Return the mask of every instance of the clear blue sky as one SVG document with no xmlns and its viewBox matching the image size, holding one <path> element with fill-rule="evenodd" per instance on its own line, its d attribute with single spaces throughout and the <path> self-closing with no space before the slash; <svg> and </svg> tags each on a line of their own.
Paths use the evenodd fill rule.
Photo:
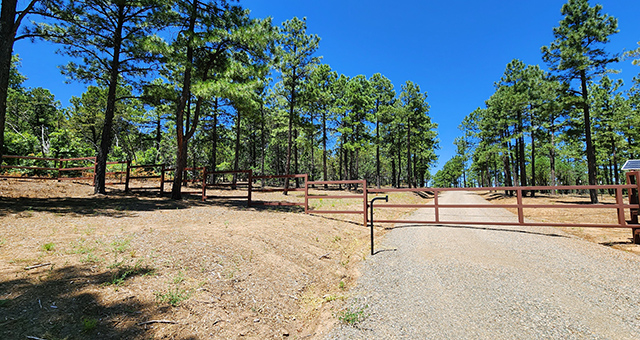
<svg viewBox="0 0 640 340">
<path fill-rule="evenodd" d="M 240 0 L 241 5 L 251 10 L 253 17 L 272 17 L 275 25 L 295 16 L 308 18 L 308 33 L 317 34 L 321 39 L 318 55 L 337 72 L 350 76 L 362 74 L 368 77 L 378 72 L 391 79 L 398 92 L 405 81 L 411 80 L 428 93 L 432 120 L 439 124 L 440 147 L 438 169 L 455 154 L 454 138 L 459 135 L 458 125 L 466 115 L 484 103 L 494 91 L 493 83 L 500 78 L 507 63 L 516 58 L 528 64 L 539 64 L 544 69 L 548 68 L 541 60 L 540 47 L 553 41 L 552 29 L 562 18 L 560 10 L 566 0 L 510 1 L 506 0 L 390 1 L 371 0 L 367 1 L 335 0 L 312 1 L 306 0 Z M 65 58 L 52 54 L 56 48 L 47 43 L 22 41 L 15 44 L 15 51 L 23 58 L 21 72 L 29 78 L 25 86 L 49 88 L 66 107 L 71 96 L 80 96 L 84 88 L 84 84 L 66 84 L 57 67 L 65 62 Z M 620 33 L 614 35 L 607 47 L 609 52 L 615 53 L 636 48 L 640 37 L 640 0 L 591 0 L 592 4 L 601 3 L 604 12 L 618 18 Z M 612 76 L 622 78 L 627 85 L 640 72 L 640 68 L 626 61 L 614 66 L 622 73 Z"/>
</svg>

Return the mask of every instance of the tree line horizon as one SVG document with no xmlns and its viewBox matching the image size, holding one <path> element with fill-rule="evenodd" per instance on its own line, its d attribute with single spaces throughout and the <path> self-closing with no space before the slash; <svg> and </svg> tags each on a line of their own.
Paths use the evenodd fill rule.
<svg viewBox="0 0 640 340">
<path fill-rule="evenodd" d="M 14 12 L 16 26 L 25 15 L 45 19 L 26 26 L 12 40 L 28 38 L 55 42 L 72 61 L 62 67 L 63 73 L 72 79 L 89 83 L 87 90 L 79 97 L 72 97 L 70 108 L 62 109 L 49 90 L 24 88 L 15 57 L 8 56 L 9 63 L 4 114 L 6 121 L 4 153 L 48 155 L 56 157 L 97 156 L 95 193 L 105 193 L 106 161 L 126 159 L 139 164 L 168 163 L 176 167 L 171 198 L 180 199 L 183 170 L 189 165 L 217 170 L 251 169 L 259 174 L 282 174 L 309 173 L 311 179 L 367 179 L 378 184 L 424 186 L 428 179 L 428 170 L 436 160 L 437 137 L 436 124 L 431 122 L 427 97 L 418 84 L 408 81 L 397 92 L 389 79 L 378 73 L 368 77 L 361 75 L 347 77 L 323 63 L 317 53 L 320 37 L 307 32 L 306 19 L 293 18 L 276 27 L 270 19 L 251 18 L 248 11 L 235 1 L 184 1 L 180 0 L 96 1 L 87 2 L 33 1 L 21 12 Z"/>
<path fill-rule="evenodd" d="M 622 91 L 623 81 L 609 76 L 618 73 L 610 67 L 625 58 L 632 58 L 634 65 L 640 65 L 640 48 L 623 53 L 610 53 L 605 48 L 611 36 L 619 32 L 617 19 L 603 12 L 603 7 L 598 4 L 591 6 L 588 0 L 570 0 L 560 8 L 563 18 L 553 30 L 555 40 L 541 48 L 542 59 L 549 66 L 549 73 L 537 65 L 527 65 L 517 58 L 508 63 L 501 78 L 494 83 L 495 91 L 483 105 L 466 116 L 459 127 L 462 135 L 455 139 L 456 153 L 434 177 L 434 186 L 536 186 L 620 184 L 620 167 L 625 160 L 640 157 L 640 74 L 634 77 L 632 85 L 627 91 Z M 589 193 L 591 202 L 598 203 L 597 189 L 590 189 Z"/>
<path fill-rule="evenodd" d="M 602 5 L 591 6 L 588 0 L 569 0 L 561 9 L 564 19 L 553 29 L 555 40 L 541 50 L 550 72 L 514 59 L 496 84 L 496 92 L 480 107 L 465 117 L 460 127 L 463 136 L 456 138 L 457 153 L 433 177 L 430 172 L 437 160 L 438 139 L 437 124 L 431 121 L 427 92 L 409 80 L 397 92 L 392 82 L 382 74 L 345 76 L 324 63 L 317 53 L 320 37 L 307 32 L 306 20 L 295 17 L 275 27 L 270 18 L 254 18 L 236 1 L 214 0 L 74 1 L 32 0 L 20 11 L 16 0 L 3 1 L 0 28 L 0 154 L 64 157 L 97 156 L 95 193 L 105 193 L 106 161 L 127 159 L 139 164 L 174 163 L 176 171 L 171 198 L 181 199 L 181 177 L 188 164 L 218 170 L 250 169 L 259 174 L 309 173 L 311 180 L 364 179 L 376 185 L 421 187 L 433 182 L 434 186 L 568 184 L 618 183 L 618 165 L 624 157 L 639 155 L 635 132 L 640 93 L 638 76 L 624 97 L 620 90 L 621 80 L 610 79 L 608 66 L 621 58 L 604 51 L 610 35 L 617 33 L 617 19 L 602 13 Z M 71 79 L 90 84 L 80 97 L 73 97 L 69 108 L 62 108 L 48 88 L 25 88 L 12 43 L 21 39 L 54 41 L 71 61 L 60 69 Z M 640 49 L 626 53 L 631 59 L 640 56 Z M 29 25 L 21 23 L 27 16 L 33 20 Z M 597 202 L 597 195 L 591 191 L 592 202 Z"/>
</svg>

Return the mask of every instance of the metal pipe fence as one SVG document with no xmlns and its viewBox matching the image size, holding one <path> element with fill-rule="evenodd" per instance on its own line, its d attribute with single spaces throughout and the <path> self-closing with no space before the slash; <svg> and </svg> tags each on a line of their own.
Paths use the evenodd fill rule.
<svg viewBox="0 0 640 340">
<path fill-rule="evenodd" d="M 222 171 L 206 171 L 206 167 L 201 179 L 202 183 L 202 202 L 209 198 L 224 199 L 247 199 L 247 205 L 251 207 L 252 197 L 252 188 L 251 186 L 252 170 Z M 215 186 L 227 188 L 236 189 L 239 187 L 247 187 L 247 195 L 207 195 L 207 189 Z M 229 175 L 233 175 L 230 182 L 218 182 L 216 176 Z M 237 174 L 246 174 L 246 182 L 238 181 Z M 210 183 L 207 182 L 207 179 L 211 179 Z M 224 179 L 224 176 L 220 176 L 223 177 L 218 179 Z"/>
<path fill-rule="evenodd" d="M 250 188 L 255 192 L 269 193 L 272 192 L 281 192 L 286 195 L 289 192 L 296 192 L 305 191 L 305 188 L 295 188 L 287 187 L 283 184 L 282 186 L 276 187 L 271 186 L 267 187 L 253 188 L 253 182 L 258 180 L 262 181 L 264 180 L 282 179 L 284 180 L 289 179 L 293 179 L 302 178 L 306 184 L 308 181 L 308 174 L 293 174 L 291 175 L 270 175 L 252 176 L 250 180 Z M 305 203 L 292 202 L 280 201 L 258 201 L 256 202 L 251 202 L 250 206 L 251 205 L 272 206 L 304 206 L 306 207 Z"/>
<path fill-rule="evenodd" d="M 317 181 L 309 181 L 308 174 L 253 176 L 253 170 L 209 171 L 204 167 L 186 168 L 183 183 L 197 183 L 201 185 L 198 191 L 182 191 L 183 194 L 200 194 L 204 202 L 207 198 L 236 199 L 247 199 L 247 206 L 303 206 L 306 213 L 321 214 L 362 214 L 365 227 L 368 222 L 368 195 L 398 192 L 428 193 L 433 194 L 432 202 L 421 204 L 399 204 L 395 203 L 377 204 L 376 208 L 384 209 L 403 208 L 425 208 L 434 209 L 434 220 L 418 221 L 402 219 L 386 220 L 376 220 L 377 223 L 396 223 L 459 225 L 534 226 L 597 228 L 631 228 L 634 242 L 640 244 L 640 226 L 637 221 L 640 208 L 640 171 L 626 172 L 627 184 L 621 185 L 546 186 L 508 187 L 444 188 L 367 188 L 367 180 Z M 18 160 L 13 164 L 2 165 L 0 169 L 7 172 L 0 173 L 0 178 L 37 179 L 48 180 L 93 180 L 95 176 L 95 157 L 68 158 L 64 159 L 27 156 L 5 155 L 2 160 Z M 120 166 L 119 169 L 108 170 L 107 175 L 120 180 L 108 183 L 114 185 L 124 184 L 126 193 L 135 190 L 159 190 L 160 194 L 164 194 L 164 184 L 173 182 L 174 176 L 169 176 L 174 169 L 167 168 L 164 164 L 132 165 L 130 161 L 124 162 L 108 162 L 107 166 Z M 537 222 L 525 221 L 524 209 L 606 209 L 615 210 L 615 223 Z M 586 192 L 591 189 L 612 192 L 616 203 L 598 204 L 525 204 L 523 200 L 526 192 L 552 192 L 563 191 Z M 443 204 L 439 202 L 439 194 L 448 191 L 500 191 L 516 193 L 516 204 Z M 440 213 L 443 209 L 471 209 L 473 208 L 491 209 L 506 208 L 516 209 L 518 222 L 492 221 L 441 220 Z M 331 199 L 362 200 L 362 209 L 350 210 L 315 210 L 310 208 L 310 200 Z M 283 201 L 273 202 L 252 200 L 252 192 L 280 192 L 285 193 L 290 192 L 304 192 L 304 203 Z M 362 193 L 337 195 L 319 195 L 310 193 L 310 187 L 330 185 L 346 186 L 353 185 L 361 187 Z M 246 195 L 224 196 L 207 195 L 207 189 L 215 186 L 246 189 Z M 280 186 L 265 186 L 269 180 L 304 179 L 303 188 L 295 188 Z M 132 183 L 158 179 L 159 186 L 138 186 L 133 188 Z M 224 175 L 232 175 L 233 179 L 229 182 L 224 180 Z M 15 170 L 23 171 L 23 175 L 12 174 Z M 629 209 L 630 220 L 626 220 L 626 209 Z M 258 186 L 254 185 L 254 181 L 261 181 L 262 185 Z M 623 202 L 625 192 L 628 197 L 627 203 Z M 215 176 L 220 176 L 218 181 Z"/>
<path fill-rule="evenodd" d="M 368 219 L 367 214 L 368 203 L 367 202 L 368 189 L 366 180 L 342 180 L 338 181 L 305 181 L 305 213 L 324 214 L 363 214 L 363 224 L 366 228 Z M 313 210 L 309 209 L 309 200 L 313 199 L 362 199 L 363 205 L 363 210 Z M 353 184 L 362 186 L 362 194 L 346 195 L 313 195 L 309 194 L 309 186 L 316 185 L 337 185 L 349 185 Z"/>
</svg>

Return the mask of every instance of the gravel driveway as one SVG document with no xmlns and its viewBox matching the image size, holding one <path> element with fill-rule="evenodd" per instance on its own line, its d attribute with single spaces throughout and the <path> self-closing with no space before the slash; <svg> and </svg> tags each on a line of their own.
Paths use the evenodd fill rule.
<svg viewBox="0 0 640 340">
<path fill-rule="evenodd" d="M 325 339 L 640 339 L 640 257 L 635 255 L 567 236 L 552 228 L 461 226 L 399 225 L 376 245 L 377 254 L 366 259 L 361 270 L 362 274 L 348 304 L 351 312 L 364 311 L 368 318 L 355 325 L 340 325 L 327 334 Z M 441 220 L 451 218 L 484 221 L 517 220 L 514 215 L 503 209 L 441 209 Z M 440 203 L 487 203 L 480 196 L 466 192 L 444 192 L 440 199 Z M 433 209 L 420 209 L 411 216 L 416 220 L 433 219 Z"/>
</svg>

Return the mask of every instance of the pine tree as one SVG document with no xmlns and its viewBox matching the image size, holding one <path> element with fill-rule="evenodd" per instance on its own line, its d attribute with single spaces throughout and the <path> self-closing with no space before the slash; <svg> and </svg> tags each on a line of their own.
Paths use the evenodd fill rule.
<svg viewBox="0 0 640 340">
<path fill-rule="evenodd" d="M 31 13 L 38 0 L 30 0 L 23 10 L 18 11 L 18 0 L 3 0 L 1 5 L 0 14 L 0 165 L 2 162 L 2 157 L 4 153 L 4 136 L 7 105 L 7 98 L 11 75 L 13 48 L 15 41 L 28 37 L 28 35 L 17 35 L 18 30 L 24 18 Z"/>
<path fill-rule="evenodd" d="M 283 23 L 280 35 L 278 48 L 276 53 L 279 61 L 277 68 L 280 73 L 283 93 L 288 105 L 287 112 L 288 116 L 287 149 L 285 169 L 285 175 L 291 174 L 291 166 L 292 154 L 294 147 L 294 124 L 299 118 L 299 114 L 298 110 L 302 107 L 301 92 L 304 88 L 304 84 L 310 75 L 313 69 L 319 62 L 320 58 L 314 56 L 317 49 L 320 38 L 316 35 L 310 35 L 306 34 L 306 18 L 300 20 L 296 17 Z M 289 187 L 288 177 L 285 181 L 285 190 Z"/>
<path fill-rule="evenodd" d="M 596 152 L 592 140 L 590 108 L 588 98 L 589 93 L 587 84 L 594 75 L 602 74 L 606 69 L 607 65 L 617 61 L 619 57 L 609 55 L 604 49 L 604 45 L 609 41 L 609 37 L 618 32 L 616 18 L 602 13 L 602 5 L 590 6 L 588 0 L 569 0 L 562 8 L 561 12 L 564 17 L 559 26 L 553 29 L 555 40 L 548 46 L 542 47 L 543 58 L 549 65 L 552 70 L 560 74 L 564 80 L 569 81 L 578 80 L 580 84 L 575 93 L 582 98 L 576 105 L 583 110 L 584 134 L 586 147 L 585 151 L 587 158 L 589 184 L 594 186 L 597 182 L 597 175 Z M 591 203 L 598 203 L 597 189 L 590 189 Z"/>
<path fill-rule="evenodd" d="M 380 124 L 387 124 L 389 121 L 389 111 L 393 104 L 396 94 L 393 88 L 393 85 L 390 80 L 379 73 L 375 73 L 369 80 L 373 88 L 374 108 L 373 112 L 375 127 L 375 135 L 374 142 L 376 149 L 376 185 L 379 189 L 381 185 L 381 179 L 380 170 L 381 166 L 380 155 L 380 151 L 382 143 L 381 130 Z"/>
<path fill-rule="evenodd" d="M 116 103 L 119 99 L 117 95 L 117 89 L 124 79 L 134 80 L 138 77 L 145 75 L 149 70 L 149 64 L 156 58 L 144 48 L 155 28 L 153 17 L 163 9 L 166 3 L 153 0 L 131 2 L 123 1 L 95 0 L 97 1 L 77 2 L 47 1 L 39 13 L 43 16 L 52 19 L 53 23 L 44 22 L 37 24 L 33 33 L 46 39 L 62 45 L 62 53 L 75 58 L 81 58 L 81 63 L 70 62 L 63 67 L 63 72 L 73 78 L 81 81 L 105 84 L 108 89 L 105 112 L 104 124 L 102 128 L 100 147 L 97 154 L 94 192 L 105 194 L 106 163 L 113 137 L 113 121 L 115 114 Z"/>
<path fill-rule="evenodd" d="M 167 61 L 163 67 L 162 73 L 171 83 L 157 84 L 165 89 L 165 93 L 173 93 L 170 97 L 175 103 L 176 142 L 177 146 L 175 175 L 171 195 L 172 199 L 182 199 L 181 188 L 184 169 L 187 165 L 188 142 L 194 136 L 209 99 L 225 95 L 230 99 L 250 89 L 257 83 L 242 81 L 229 86 L 235 79 L 251 77 L 243 72 L 250 72 L 266 59 L 265 55 L 273 39 L 270 20 L 253 20 L 248 17 L 249 12 L 238 6 L 232 6 L 225 0 L 204 2 L 195 1 L 178 1 L 175 12 L 170 16 L 171 23 L 180 29 L 180 33 L 166 48 Z"/>
</svg>

